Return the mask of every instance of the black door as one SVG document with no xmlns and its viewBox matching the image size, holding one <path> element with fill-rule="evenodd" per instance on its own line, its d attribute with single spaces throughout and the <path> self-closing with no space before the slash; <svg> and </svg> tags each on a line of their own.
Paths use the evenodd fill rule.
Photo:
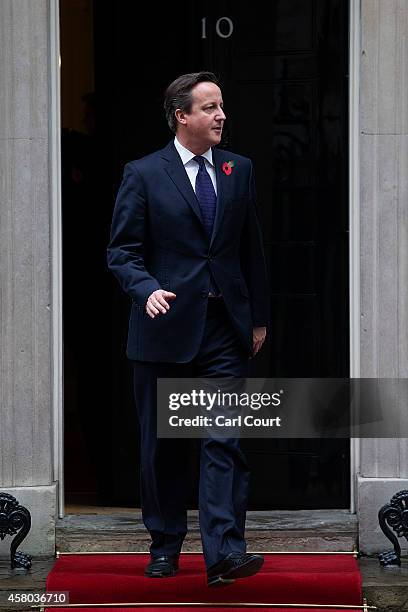
<svg viewBox="0 0 408 612">
<path fill-rule="evenodd" d="M 168 83 L 182 73 L 205 69 L 214 71 L 221 80 L 227 117 L 224 146 L 253 159 L 254 163 L 272 299 L 271 327 L 267 344 L 252 365 L 252 376 L 307 377 L 348 377 L 348 242 L 347 109 L 348 3 L 343 0 L 274 0 L 270 2 L 188 2 L 180 7 L 152 3 L 141 11 L 139 2 L 124 1 L 94 4 L 95 99 L 96 123 L 93 155 L 96 167 L 92 222 L 99 237 L 107 243 L 114 198 L 125 162 L 164 146 L 171 137 L 162 112 L 162 94 Z M 114 280 L 104 273 L 96 300 L 95 316 L 86 323 L 99 340 L 99 349 L 91 363 L 94 402 L 88 402 L 88 435 L 93 435 L 93 459 L 98 476 L 99 501 L 109 504 L 139 504 L 137 426 L 131 388 L 131 370 L 124 355 L 129 304 Z M 348 507 L 349 501 L 349 443 L 344 440 L 246 440 L 245 447 L 252 469 L 251 509 Z"/>
</svg>

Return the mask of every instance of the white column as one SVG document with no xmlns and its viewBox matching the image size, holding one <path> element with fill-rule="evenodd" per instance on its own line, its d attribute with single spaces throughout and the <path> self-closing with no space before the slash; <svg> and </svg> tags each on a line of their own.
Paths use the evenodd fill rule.
<svg viewBox="0 0 408 612">
<path fill-rule="evenodd" d="M 50 115 L 52 98 L 50 84 L 50 3 L 46 0 L 0 0 L 0 141 L 1 167 L 0 198 L 0 409 L 0 489 L 16 496 L 32 513 L 33 525 L 30 534 L 20 549 L 37 555 L 54 553 L 55 541 L 56 489 L 53 454 L 53 388 L 54 365 L 52 267 L 51 219 L 52 183 L 51 178 Z M 0 551 L 5 555 L 10 539 L 6 537 Z"/>
<path fill-rule="evenodd" d="M 361 310 L 360 333 L 360 377 L 403 378 L 408 376 L 408 87 L 408 0 L 361 0 L 360 140 L 360 216 Z M 408 445 L 406 439 L 367 439 L 360 442 L 360 474 L 358 481 L 360 548 L 364 553 L 372 553 L 391 548 L 390 542 L 383 536 L 378 524 L 377 512 L 400 489 L 408 489 Z"/>
</svg>

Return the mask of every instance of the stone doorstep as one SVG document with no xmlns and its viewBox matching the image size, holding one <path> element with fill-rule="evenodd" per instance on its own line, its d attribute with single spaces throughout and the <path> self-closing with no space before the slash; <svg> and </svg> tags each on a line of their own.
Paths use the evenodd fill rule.
<svg viewBox="0 0 408 612">
<path fill-rule="evenodd" d="M 376 558 L 360 558 L 359 563 L 363 581 L 363 594 L 367 599 L 368 604 L 378 606 L 378 612 L 408 612 L 408 559 L 403 557 L 402 568 L 388 569 L 381 568 Z M 33 612 L 30 608 L 16 606 L 12 607 L 6 602 L 6 598 L 10 592 L 20 593 L 45 592 L 45 580 L 55 561 L 54 557 L 34 560 L 33 567 L 28 575 L 11 575 L 8 560 L 0 559 L 0 612 L 10 612 L 14 610 L 20 612 Z"/>
<path fill-rule="evenodd" d="M 251 511 L 247 513 L 246 536 L 249 550 L 279 550 L 349 551 L 353 550 L 357 540 L 357 518 L 346 510 L 302 510 L 300 511 Z M 129 511 L 109 515 L 91 511 L 87 514 L 70 514 L 57 521 L 56 530 L 56 549 L 66 552 L 87 551 L 148 551 L 150 538 L 143 524 L 140 510 Z M 201 551 L 201 544 L 197 510 L 188 511 L 189 531 L 184 543 L 183 551 Z"/>
</svg>

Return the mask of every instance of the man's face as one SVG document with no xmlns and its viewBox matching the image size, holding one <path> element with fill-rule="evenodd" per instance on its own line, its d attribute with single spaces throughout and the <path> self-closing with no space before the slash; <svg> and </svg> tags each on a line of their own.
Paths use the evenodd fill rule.
<svg viewBox="0 0 408 612">
<path fill-rule="evenodd" d="M 204 151 L 209 148 L 220 143 L 224 121 L 226 117 L 223 110 L 223 102 L 220 88 L 212 82 L 202 82 L 195 85 L 191 92 L 192 96 L 192 105 L 189 113 L 181 113 L 180 117 L 184 126 L 184 133 L 190 144 L 197 148 L 202 148 Z"/>
</svg>

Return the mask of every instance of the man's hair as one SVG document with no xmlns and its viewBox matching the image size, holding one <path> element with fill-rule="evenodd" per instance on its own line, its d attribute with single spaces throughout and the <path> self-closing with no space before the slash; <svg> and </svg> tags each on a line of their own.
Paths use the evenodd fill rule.
<svg viewBox="0 0 408 612">
<path fill-rule="evenodd" d="M 176 134 L 177 126 L 177 120 L 175 116 L 176 108 L 188 114 L 191 110 L 192 102 L 192 96 L 191 92 L 194 86 L 201 82 L 211 82 L 219 86 L 219 81 L 213 72 L 202 71 L 201 72 L 185 74 L 180 76 L 170 84 L 166 90 L 164 100 L 164 108 L 167 121 L 171 131 Z"/>
</svg>

